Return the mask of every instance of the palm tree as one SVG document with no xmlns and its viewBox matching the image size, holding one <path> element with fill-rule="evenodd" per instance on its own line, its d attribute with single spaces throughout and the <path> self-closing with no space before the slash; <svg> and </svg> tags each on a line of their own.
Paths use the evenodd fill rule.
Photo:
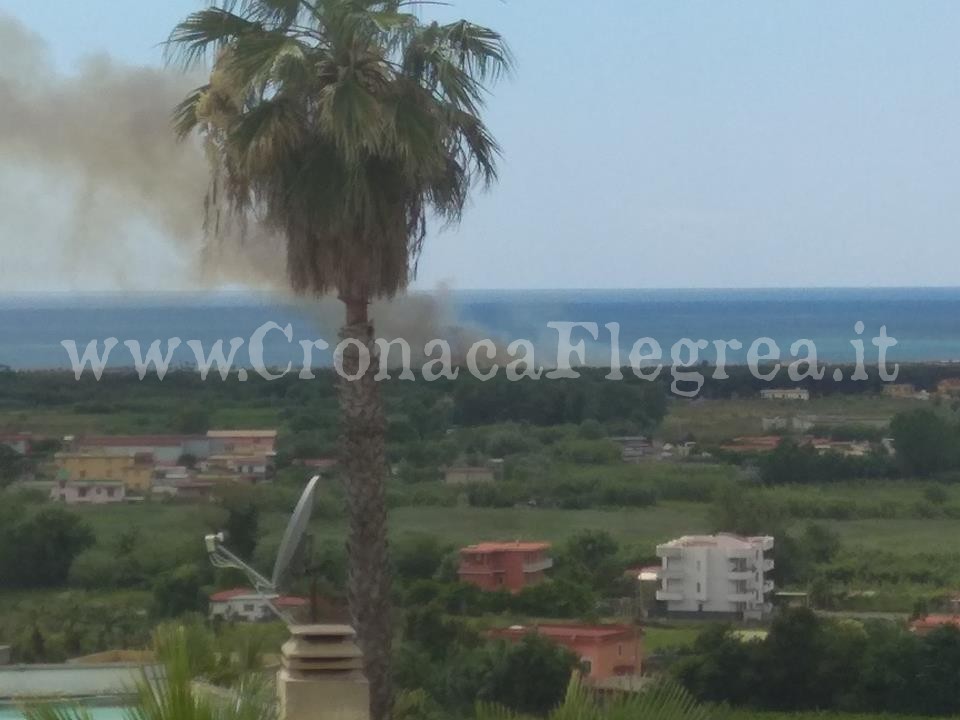
<svg viewBox="0 0 960 720">
<path fill-rule="evenodd" d="M 613 692 L 604 697 L 582 684 L 578 676 L 574 675 L 569 684 L 563 702 L 549 713 L 546 720 L 710 720 L 711 714 L 706 706 L 701 705 L 681 686 L 671 681 L 660 681 L 647 684 L 644 688 L 629 692 Z M 532 720 L 509 709 L 493 704 L 478 704 L 475 715 L 476 720 Z"/>
<path fill-rule="evenodd" d="M 189 16 L 172 31 L 168 47 L 187 67 L 211 58 L 210 81 L 190 94 L 175 111 L 176 130 L 183 136 L 199 131 L 211 160 L 212 180 L 207 200 L 208 227 L 221 228 L 220 208 L 230 209 L 242 218 L 255 217 L 284 238 L 291 289 L 313 297 L 335 292 L 346 308 L 341 376 L 359 377 L 354 381 L 340 380 L 341 454 L 350 514 L 348 595 L 371 686 L 371 712 L 374 720 L 388 717 L 391 700 L 389 665 L 391 627 L 385 496 L 384 412 L 372 361 L 364 371 L 364 357 L 375 358 L 369 302 L 401 291 L 414 273 L 429 217 L 456 223 L 472 186 L 495 181 L 499 148 L 480 117 L 488 85 L 510 68 L 510 54 L 498 33 L 463 20 L 445 24 L 422 22 L 417 13 L 426 0 L 224 0 Z"/>
<path fill-rule="evenodd" d="M 235 665 L 229 653 L 218 649 L 212 633 L 198 626 L 166 625 L 158 628 L 154 634 L 153 646 L 160 668 L 145 669 L 132 688 L 134 699 L 123 711 L 123 720 L 276 720 L 275 690 L 262 674 L 247 666 L 233 667 L 237 680 L 229 689 L 209 686 L 205 693 L 195 683 L 196 679 L 207 678 L 225 670 L 225 666 Z M 93 713 L 84 705 L 70 702 L 65 704 L 53 703 L 38 703 L 25 706 L 23 714 L 26 720 L 93 720 Z"/>
</svg>

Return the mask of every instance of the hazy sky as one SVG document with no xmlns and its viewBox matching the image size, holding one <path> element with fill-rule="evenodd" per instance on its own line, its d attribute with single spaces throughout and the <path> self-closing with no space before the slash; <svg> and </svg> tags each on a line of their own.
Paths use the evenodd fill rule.
<svg viewBox="0 0 960 720">
<path fill-rule="evenodd" d="M 432 236 L 420 267 L 420 287 L 448 282 L 455 288 L 576 288 L 792 286 L 960 285 L 960 3 L 955 0 L 754 0 L 750 2 L 666 0 L 458 0 L 454 12 L 499 29 L 509 40 L 519 61 L 515 77 L 494 89 L 488 120 L 505 149 L 501 182 L 491 192 L 477 196 L 461 227 Z M 0 8 L 46 39 L 60 69 L 69 70 L 85 55 L 103 51 L 129 63 L 160 64 L 159 43 L 177 19 L 201 5 L 195 0 L 144 0 L 140 2 L 0 0 Z"/>
</svg>

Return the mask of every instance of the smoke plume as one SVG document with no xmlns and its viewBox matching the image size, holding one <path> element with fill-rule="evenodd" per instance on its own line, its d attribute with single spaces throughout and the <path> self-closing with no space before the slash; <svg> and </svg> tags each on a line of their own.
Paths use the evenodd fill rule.
<svg viewBox="0 0 960 720">
<path fill-rule="evenodd" d="M 201 290 L 227 285 L 285 291 L 283 245 L 259 230 L 206 243 L 203 231 L 203 199 L 208 183 L 208 166 L 199 142 L 178 142 L 171 129 L 171 110 L 199 80 L 171 70 L 127 66 L 106 56 L 87 58 L 76 73 L 64 74 L 54 68 L 43 40 L 10 18 L 0 15 L 0 290 L 136 291 Z M 433 337 L 447 337 L 461 345 L 476 333 L 457 327 L 446 303 L 445 292 L 432 296 L 415 296 L 375 306 L 375 318 L 386 336 L 406 337 L 412 344 Z M 317 323 L 332 328 L 339 325 L 342 309 L 337 302 L 325 301 L 316 305 Z"/>
</svg>

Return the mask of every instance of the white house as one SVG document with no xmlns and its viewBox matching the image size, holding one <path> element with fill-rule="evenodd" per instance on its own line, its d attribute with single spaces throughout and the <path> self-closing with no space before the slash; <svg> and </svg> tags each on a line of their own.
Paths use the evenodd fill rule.
<svg viewBox="0 0 960 720">
<path fill-rule="evenodd" d="M 668 614 L 679 616 L 707 616 L 747 619 L 760 619 L 771 610 L 768 597 L 773 590 L 773 582 L 769 575 L 773 568 L 773 559 L 766 555 L 773 549 L 774 538 L 769 536 L 745 537 L 722 533 L 715 535 L 697 535 L 685 536 L 657 546 L 656 553 L 662 562 L 657 600 L 665 603 Z"/>
<path fill-rule="evenodd" d="M 59 480 L 51 488 L 49 492 L 49 500 L 56 502 L 62 502 L 69 505 L 123 503 L 126 499 L 124 482 L 91 480 L 75 481 Z"/>
<path fill-rule="evenodd" d="M 237 588 L 212 594 L 209 599 L 209 619 L 220 619 L 230 621 L 258 622 L 272 620 L 275 616 L 268 603 L 268 598 L 278 609 L 295 611 L 300 608 L 304 608 L 310 603 L 304 598 L 290 596 L 270 595 L 262 596 L 249 588 Z"/>
</svg>

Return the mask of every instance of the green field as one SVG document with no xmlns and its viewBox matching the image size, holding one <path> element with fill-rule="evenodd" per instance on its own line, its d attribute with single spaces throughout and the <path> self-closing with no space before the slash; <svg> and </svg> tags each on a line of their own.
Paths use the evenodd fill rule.
<svg viewBox="0 0 960 720">
<path fill-rule="evenodd" d="M 825 521 L 825 523 L 837 530 L 843 541 L 868 549 L 885 551 L 905 556 L 926 553 L 956 556 L 960 551 L 954 541 L 960 534 L 960 519 L 872 519 L 871 520 Z"/>
<path fill-rule="evenodd" d="M 693 402 L 675 399 L 671 401 L 668 414 L 658 434 L 669 440 L 679 440 L 691 433 L 699 442 L 717 442 L 738 436 L 762 434 L 762 417 L 789 417 L 797 415 L 813 415 L 824 424 L 885 424 L 897 413 L 930 406 L 927 401 L 866 395 L 841 395 L 812 399 L 807 402 L 762 400 L 758 398 L 734 399 L 699 399 Z"/>
<path fill-rule="evenodd" d="M 652 554 L 654 544 L 686 532 L 706 532 L 706 505 L 691 503 L 666 503 L 653 508 L 610 510 L 569 510 L 513 508 L 499 509 L 463 507 L 403 507 L 393 509 L 390 514 L 390 532 L 394 536 L 409 532 L 420 532 L 436 535 L 453 544 L 467 544 L 484 540 L 541 540 L 559 542 L 583 529 L 605 529 L 625 546 L 649 547 Z M 80 508 L 74 510 L 90 524 L 101 543 L 108 543 L 127 530 L 135 527 L 145 536 L 175 538 L 179 541 L 193 534 L 201 542 L 203 533 L 209 531 L 216 515 L 212 507 L 151 503 L 142 505 Z M 316 537 L 323 540 L 344 539 L 346 531 L 346 519 L 315 519 L 311 527 Z M 268 540 L 278 538 L 286 518 L 284 514 L 278 512 L 265 515 L 261 520 Z"/>
<path fill-rule="evenodd" d="M 605 529 L 623 546 L 640 549 L 647 548 L 651 554 L 657 543 L 683 534 L 709 531 L 708 506 L 702 503 L 665 502 L 650 508 L 603 510 L 569 510 L 529 508 L 403 507 L 393 509 L 390 514 L 390 532 L 394 536 L 409 532 L 429 533 L 457 545 L 486 540 L 537 539 L 557 543 L 584 529 Z M 89 522 L 101 542 L 109 542 L 123 531 L 137 527 L 145 536 L 181 539 L 192 534 L 200 541 L 217 521 L 213 507 L 152 503 L 140 505 L 79 508 L 75 510 Z M 821 521 L 838 531 L 845 544 L 903 555 L 920 553 L 953 554 L 958 552 L 948 539 L 960 536 L 960 519 L 877 519 L 873 520 Z M 321 539 L 337 540 L 345 537 L 346 519 L 314 519 L 314 534 Z M 282 512 L 263 515 L 262 522 L 268 540 L 278 538 L 285 517 Z"/>
</svg>

